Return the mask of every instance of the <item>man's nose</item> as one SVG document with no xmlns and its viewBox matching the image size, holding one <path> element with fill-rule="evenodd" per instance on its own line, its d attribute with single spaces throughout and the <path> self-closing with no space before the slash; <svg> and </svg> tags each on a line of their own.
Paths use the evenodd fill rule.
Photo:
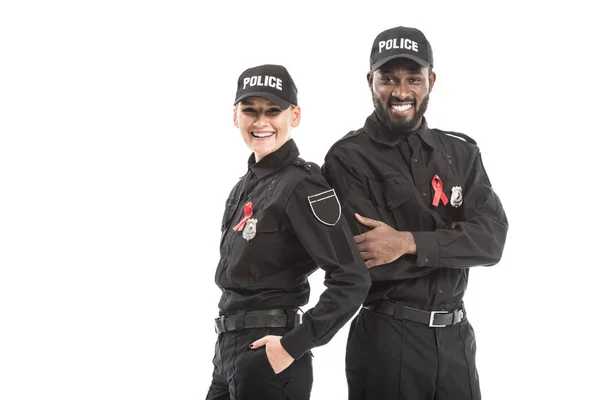
<svg viewBox="0 0 600 400">
<path fill-rule="evenodd" d="M 409 88 L 406 82 L 399 82 L 394 88 L 393 92 L 392 90 L 392 95 L 397 98 L 402 100 L 407 99 L 410 97 L 410 93 Z"/>
</svg>

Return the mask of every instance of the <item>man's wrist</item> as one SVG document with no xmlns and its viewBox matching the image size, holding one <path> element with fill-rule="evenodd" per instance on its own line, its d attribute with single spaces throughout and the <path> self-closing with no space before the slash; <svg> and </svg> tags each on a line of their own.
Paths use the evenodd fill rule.
<svg viewBox="0 0 600 400">
<path fill-rule="evenodd" d="M 396 231 L 396 249 L 398 249 L 398 256 L 396 259 L 406 254 L 410 254 L 413 255 L 417 254 L 417 249 L 415 241 L 413 236 L 411 232 L 403 231 Z"/>
</svg>

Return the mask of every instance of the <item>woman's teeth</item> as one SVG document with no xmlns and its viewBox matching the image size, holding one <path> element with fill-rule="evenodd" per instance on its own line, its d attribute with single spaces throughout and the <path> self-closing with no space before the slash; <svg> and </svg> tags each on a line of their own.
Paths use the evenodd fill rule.
<svg viewBox="0 0 600 400">
<path fill-rule="evenodd" d="M 260 132 L 262 133 L 255 132 L 251 132 L 252 136 L 259 138 L 264 138 L 272 136 L 275 133 L 273 132 Z"/>
</svg>

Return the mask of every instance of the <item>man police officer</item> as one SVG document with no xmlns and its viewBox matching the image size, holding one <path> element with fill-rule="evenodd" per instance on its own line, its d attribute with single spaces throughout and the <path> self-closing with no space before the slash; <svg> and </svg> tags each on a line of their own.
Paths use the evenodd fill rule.
<svg viewBox="0 0 600 400">
<path fill-rule="evenodd" d="M 500 201 L 492 188 L 475 141 L 465 134 L 429 128 L 424 116 L 435 80 L 431 46 L 422 32 L 414 28 L 396 27 L 380 33 L 373 43 L 367 80 L 372 93 L 375 110 L 367 119 L 363 127 L 350 133 L 333 145 L 326 156 L 323 168 L 324 176 L 337 193 L 361 254 L 370 270 L 372 285 L 363 307 L 352 323 L 347 344 L 346 369 L 350 399 L 479 399 L 481 395 L 475 361 L 475 336 L 466 316 L 462 299 L 466 289 L 470 267 L 494 265 L 500 261 L 509 224 Z"/>
</svg>

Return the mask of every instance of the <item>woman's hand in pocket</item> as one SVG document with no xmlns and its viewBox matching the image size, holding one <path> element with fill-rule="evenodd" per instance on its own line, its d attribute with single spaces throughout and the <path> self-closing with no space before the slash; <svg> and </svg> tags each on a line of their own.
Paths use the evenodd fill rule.
<svg viewBox="0 0 600 400">
<path fill-rule="evenodd" d="M 272 368 L 276 374 L 278 374 L 290 366 L 294 360 L 283 347 L 280 342 L 282 336 L 268 335 L 254 342 L 249 346 L 253 349 L 257 349 L 265 345 L 267 358 Z"/>
</svg>

